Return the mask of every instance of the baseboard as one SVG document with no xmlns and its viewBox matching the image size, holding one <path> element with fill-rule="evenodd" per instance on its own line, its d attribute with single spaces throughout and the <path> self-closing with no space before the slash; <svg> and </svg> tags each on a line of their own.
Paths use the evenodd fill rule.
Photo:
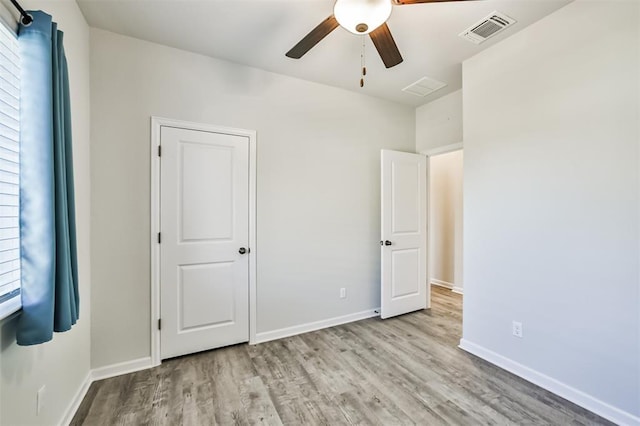
<svg viewBox="0 0 640 426">
<path fill-rule="evenodd" d="M 463 288 L 461 287 L 456 286 L 453 284 L 442 280 L 432 279 L 431 278 L 430 283 L 433 285 L 440 286 L 438 287 L 446 288 L 457 294 L 463 294 Z"/>
<path fill-rule="evenodd" d="M 318 330 L 364 319 L 379 316 L 380 308 L 374 309 L 328 319 L 299 325 L 256 334 L 256 344 L 292 336 Z"/>
<path fill-rule="evenodd" d="M 87 376 L 83 384 L 73 399 L 65 413 L 61 425 L 69 425 L 87 392 L 91 384 L 96 381 L 134 372 L 154 367 L 151 357 L 145 357 L 134 360 L 123 362 L 106 366 L 91 370 Z M 304 333 L 372 317 L 379 316 L 379 308 L 356 313 L 301 325 L 257 334 L 255 343 L 260 343 Z"/>
<path fill-rule="evenodd" d="M 96 381 L 113 377 L 138 371 L 153 367 L 150 357 L 146 357 L 135 360 L 124 362 L 103 367 L 96 369 L 90 370 L 85 379 L 67 408 L 59 424 L 65 426 L 70 424 L 88 391 L 92 383 Z"/>
<path fill-rule="evenodd" d="M 632 414 L 615 407 L 581 391 L 548 376 L 465 339 L 461 339 L 459 346 L 460 348 L 524 379 L 576 404 L 594 413 L 619 425 L 640 426 L 640 418 Z"/>
<path fill-rule="evenodd" d="M 92 382 L 134 372 L 154 367 L 150 356 L 134 360 L 110 365 L 92 370 L 91 375 Z"/>
<path fill-rule="evenodd" d="M 452 290 L 455 287 L 454 284 L 441 280 L 436 279 L 432 279 L 430 280 L 431 284 L 432 284 Z"/>
<path fill-rule="evenodd" d="M 92 382 L 92 374 L 90 370 L 82 384 L 74 396 L 66 410 L 59 425 L 65 426 L 69 425 L 88 391 Z"/>
</svg>

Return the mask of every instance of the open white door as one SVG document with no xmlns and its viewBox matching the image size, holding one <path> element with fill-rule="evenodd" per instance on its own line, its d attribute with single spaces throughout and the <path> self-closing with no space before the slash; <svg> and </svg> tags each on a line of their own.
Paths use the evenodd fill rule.
<svg viewBox="0 0 640 426">
<path fill-rule="evenodd" d="M 381 157 L 381 219 L 382 225 L 381 248 L 381 319 L 427 308 L 428 299 L 426 278 L 427 248 L 427 159 L 424 155 L 386 150 L 381 150 Z"/>
</svg>

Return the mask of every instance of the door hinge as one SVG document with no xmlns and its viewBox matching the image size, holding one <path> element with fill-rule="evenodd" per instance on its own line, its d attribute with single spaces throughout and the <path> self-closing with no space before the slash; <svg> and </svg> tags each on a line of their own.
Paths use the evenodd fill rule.
<svg viewBox="0 0 640 426">
<path fill-rule="evenodd" d="M 158 330 L 161 330 L 161 325 L 162 325 L 161 321 L 163 320 L 159 319 L 158 320 Z"/>
<path fill-rule="evenodd" d="M 162 152 L 161 145 L 159 145 L 158 148 L 158 156 L 161 157 Z"/>
<path fill-rule="evenodd" d="M 161 233 L 159 232 L 157 237 L 158 241 L 158 244 L 162 243 L 161 242 Z"/>
</svg>

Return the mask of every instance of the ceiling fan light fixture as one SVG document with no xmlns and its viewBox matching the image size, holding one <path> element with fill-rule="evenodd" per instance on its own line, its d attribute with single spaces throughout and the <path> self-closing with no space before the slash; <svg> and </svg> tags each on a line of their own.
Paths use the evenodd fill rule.
<svg viewBox="0 0 640 426">
<path fill-rule="evenodd" d="M 336 0 L 334 7 L 334 15 L 339 24 L 344 28 L 355 34 L 367 34 L 374 30 L 387 21 L 390 16 L 392 9 L 392 4 L 390 0 Z"/>
</svg>

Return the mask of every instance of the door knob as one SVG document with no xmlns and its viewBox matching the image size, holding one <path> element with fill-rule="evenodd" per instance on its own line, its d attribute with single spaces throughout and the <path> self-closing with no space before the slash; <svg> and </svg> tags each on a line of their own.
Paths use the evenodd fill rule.
<svg viewBox="0 0 640 426">
<path fill-rule="evenodd" d="M 392 242 L 388 240 L 385 240 L 384 243 L 385 246 L 391 246 L 392 244 Z"/>
<path fill-rule="evenodd" d="M 242 247 L 238 250 L 239 254 L 243 254 L 242 255 L 247 253 L 250 252 L 250 249 L 247 249 L 243 247 Z"/>
</svg>

